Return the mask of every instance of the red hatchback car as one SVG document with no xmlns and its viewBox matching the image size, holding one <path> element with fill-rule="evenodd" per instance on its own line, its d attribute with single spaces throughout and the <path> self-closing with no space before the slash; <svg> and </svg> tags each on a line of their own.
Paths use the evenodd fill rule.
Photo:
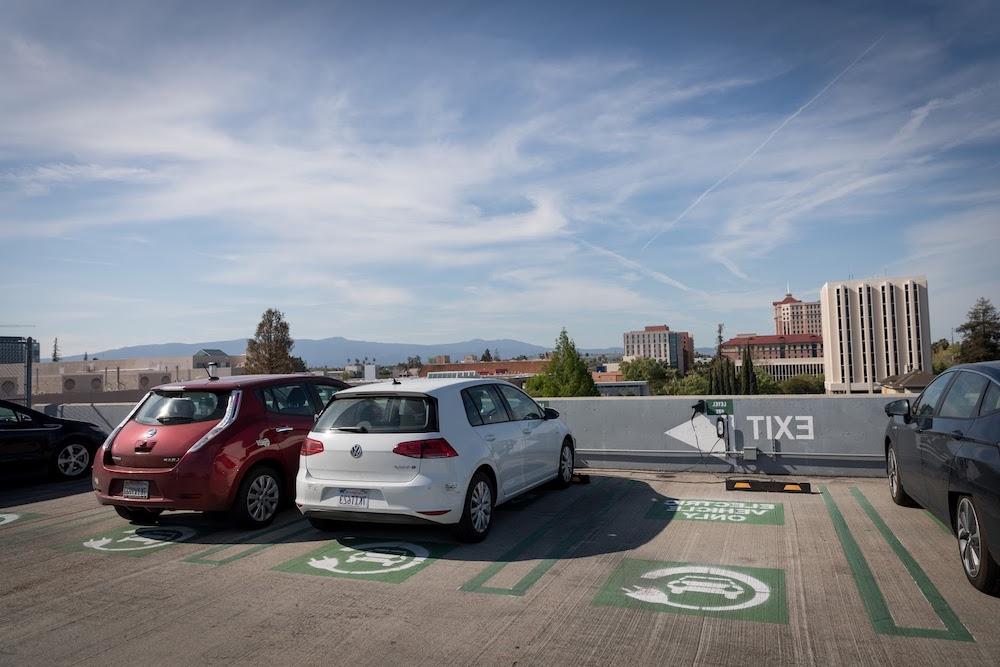
<svg viewBox="0 0 1000 667">
<path fill-rule="evenodd" d="M 333 394 L 349 385 L 330 378 L 307 375 L 272 375 L 264 376 L 236 376 L 175 383 L 154 388 L 113 432 L 96 454 L 93 469 L 93 485 L 99 503 L 114 506 L 119 515 L 136 523 L 152 523 L 165 510 L 227 511 L 241 526 L 258 527 L 268 524 L 294 488 L 301 444 Z"/>
</svg>

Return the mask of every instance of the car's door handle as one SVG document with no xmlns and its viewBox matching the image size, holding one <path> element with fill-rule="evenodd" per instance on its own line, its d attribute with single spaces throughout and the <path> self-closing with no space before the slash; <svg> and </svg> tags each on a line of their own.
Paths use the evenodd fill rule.
<svg viewBox="0 0 1000 667">
<path fill-rule="evenodd" d="M 491 434 L 489 435 L 484 436 L 484 439 L 489 442 L 492 442 L 496 440 L 496 436 Z"/>
<path fill-rule="evenodd" d="M 956 429 L 951 432 L 952 437 L 957 440 L 963 440 L 965 437 L 963 432 L 961 431 Z"/>
<path fill-rule="evenodd" d="M 281 426 L 275 428 L 275 432 L 278 433 L 288 432 L 294 430 L 294 427 L 288 426 Z"/>
</svg>

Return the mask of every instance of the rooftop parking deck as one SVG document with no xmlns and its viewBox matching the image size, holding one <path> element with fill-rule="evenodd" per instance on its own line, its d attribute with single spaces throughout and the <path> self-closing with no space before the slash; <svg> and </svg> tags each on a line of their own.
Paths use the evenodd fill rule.
<svg viewBox="0 0 1000 667">
<path fill-rule="evenodd" d="M 544 489 L 501 508 L 492 534 L 481 545 L 457 545 L 442 528 L 344 525 L 339 532 L 321 533 L 311 528 L 294 510 L 287 510 L 266 530 L 243 534 L 208 516 L 168 512 L 157 527 L 130 526 L 108 507 L 98 507 L 85 483 L 26 485 L 0 492 L 0 664 L 361 664 L 838 664 L 976 665 L 1000 663 L 1000 599 L 983 595 L 965 581 L 950 532 L 923 510 L 894 506 L 881 479 L 815 478 L 812 495 L 726 492 L 721 474 L 592 472 L 588 480 L 563 491 Z"/>
</svg>

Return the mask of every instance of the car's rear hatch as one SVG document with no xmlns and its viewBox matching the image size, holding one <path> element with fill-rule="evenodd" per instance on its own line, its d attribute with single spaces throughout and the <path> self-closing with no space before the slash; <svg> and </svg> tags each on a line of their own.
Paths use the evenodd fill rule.
<svg viewBox="0 0 1000 667">
<path fill-rule="evenodd" d="M 322 451 L 303 457 L 303 463 L 311 476 L 321 479 L 364 482 L 406 482 L 416 477 L 420 470 L 421 458 L 400 454 L 393 450 L 408 451 L 406 447 L 400 448 L 401 443 L 439 438 L 437 431 L 436 404 L 432 398 L 422 395 L 373 394 L 369 395 L 336 395 L 321 417 L 309 437 L 322 443 Z"/>
<path fill-rule="evenodd" d="M 132 419 L 127 422 L 117 434 L 111 447 L 111 458 L 115 465 L 134 468 L 172 468 L 188 450 L 218 424 L 225 414 L 229 399 L 229 392 L 166 390 L 154 390 L 145 400 Z"/>
</svg>

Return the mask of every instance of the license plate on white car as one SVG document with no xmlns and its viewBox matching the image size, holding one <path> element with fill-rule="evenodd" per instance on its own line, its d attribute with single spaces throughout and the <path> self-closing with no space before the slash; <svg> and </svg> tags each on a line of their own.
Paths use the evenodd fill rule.
<svg viewBox="0 0 1000 667">
<path fill-rule="evenodd" d="M 124 481 L 122 496 L 126 498 L 143 499 L 148 499 L 149 495 L 149 481 Z"/>
<path fill-rule="evenodd" d="M 338 506 L 341 506 L 358 509 L 364 509 L 368 508 L 368 491 L 363 489 L 339 489 Z"/>
</svg>

